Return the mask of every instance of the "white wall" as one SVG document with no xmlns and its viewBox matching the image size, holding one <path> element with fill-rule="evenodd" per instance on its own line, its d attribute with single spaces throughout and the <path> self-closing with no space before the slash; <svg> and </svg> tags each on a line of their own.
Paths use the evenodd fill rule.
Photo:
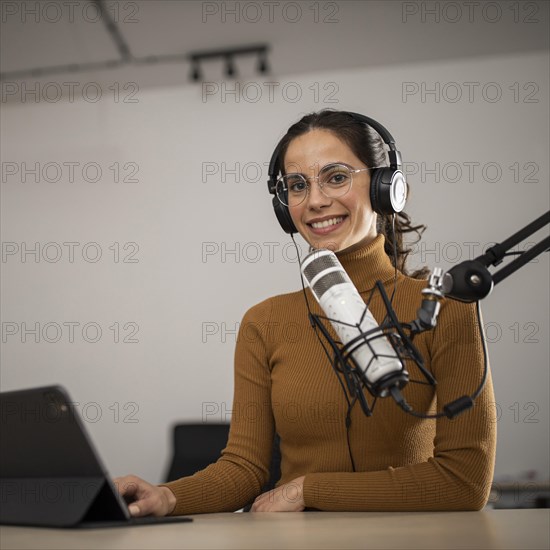
<svg viewBox="0 0 550 550">
<path fill-rule="evenodd" d="M 96 103 L 83 100 L 2 105 L 2 238 L 3 244 L 2 313 L 3 333 L 1 382 L 3 390 L 56 383 L 66 386 L 88 421 L 87 426 L 113 476 L 132 472 L 158 483 L 168 460 L 169 426 L 176 421 L 201 419 L 207 403 L 220 409 L 211 419 L 224 421 L 231 406 L 234 333 L 222 334 L 222 324 L 232 331 L 247 308 L 270 295 L 296 289 L 300 280 L 289 238 L 278 228 L 266 189 L 266 163 L 284 130 L 304 113 L 326 107 L 355 110 L 377 118 L 393 132 L 407 164 L 412 192 L 409 213 L 429 226 L 414 262 L 445 267 L 479 253 L 485 244 L 503 240 L 549 208 L 548 56 L 545 52 L 310 74 L 268 99 L 267 76 L 247 88 L 249 99 L 258 88 L 264 92 L 259 102 L 216 94 L 203 101 L 199 85 L 139 90 L 136 103 L 114 102 L 111 91 Z M 503 282 L 483 304 L 500 420 L 498 426 L 497 476 L 519 476 L 530 469 L 547 479 L 549 467 L 548 255 Z M 81 166 L 97 162 L 103 174 L 96 184 L 85 180 Z M 402 95 L 423 83 L 432 89 L 439 82 L 440 96 Z M 113 163 L 120 163 L 122 179 L 137 166 L 136 182 L 114 182 Z M 114 323 L 119 323 L 121 340 L 137 327 L 136 343 L 115 343 Z M 46 175 L 21 177 L 22 162 L 46 170 Z M 36 243 L 50 259 L 22 254 L 23 242 L 28 249 Z M 93 344 L 83 339 L 82 328 L 87 322 L 91 339 L 97 325 L 103 333 Z M 416 168 L 431 169 L 440 162 L 439 184 L 431 174 L 413 174 Z M 41 334 L 22 337 L 23 323 L 30 329 L 39 322 Z M 220 174 L 224 164 L 229 169 L 240 163 L 241 174 Z M 69 181 L 68 161 L 78 163 L 73 182 Z M 71 343 L 67 323 L 78 323 Z M 59 182 L 48 182 L 56 177 L 56 165 L 64 168 Z M 466 82 L 477 82 L 470 100 Z M 296 88 L 303 92 L 300 101 L 291 102 Z M 513 164 L 519 163 L 518 182 L 514 182 Z M 464 95 L 454 103 L 456 88 L 456 82 Z M 99 247 L 103 254 L 97 262 L 90 261 Z M 115 261 L 113 242 L 120 247 L 119 261 Z M 469 182 L 468 165 L 474 170 L 474 181 Z M 68 242 L 76 243 L 71 261 Z M 254 167 L 264 168 L 258 182 Z M 455 177 L 458 164 L 463 177 Z M 495 167 L 503 172 L 496 180 Z"/>
</svg>

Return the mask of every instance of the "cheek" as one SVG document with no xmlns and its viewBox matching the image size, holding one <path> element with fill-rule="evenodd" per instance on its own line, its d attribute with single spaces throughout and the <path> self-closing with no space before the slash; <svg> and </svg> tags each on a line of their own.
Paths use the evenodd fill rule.
<svg viewBox="0 0 550 550">
<path fill-rule="evenodd" d="M 367 187 L 366 189 L 362 188 L 352 197 L 350 197 L 350 200 L 347 205 L 349 209 L 359 215 L 360 218 L 368 217 L 368 216 L 373 214 L 370 201 L 369 192 L 368 194 L 369 189 Z"/>
<path fill-rule="evenodd" d="M 293 208 L 288 208 L 289 213 L 293 222 L 297 226 L 300 224 L 301 214 L 302 209 L 299 207 L 295 207 Z"/>
</svg>

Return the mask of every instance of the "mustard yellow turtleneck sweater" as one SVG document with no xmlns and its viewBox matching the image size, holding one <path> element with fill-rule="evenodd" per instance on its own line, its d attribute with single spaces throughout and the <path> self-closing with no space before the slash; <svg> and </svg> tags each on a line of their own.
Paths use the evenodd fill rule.
<svg viewBox="0 0 550 550">
<path fill-rule="evenodd" d="M 378 399 L 372 417 L 366 417 L 357 403 L 351 414 L 350 444 L 357 471 L 353 473 L 347 445 L 345 420 L 347 405 L 342 389 L 309 323 L 302 290 L 268 299 L 253 307 L 246 313 L 240 328 L 235 355 L 235 379 L 233 412 L 228 443 L 219 460 L 196 474 L 167 484 L 178 500 L 173 514 L 189 514 L 238 510 L 258 496 L 268 478 L 274 432 L 280 435 L 282 460 L 279 486 L 305 474 L 304 497 L 306 507 L 322 510 L 345 511 L 478 510 L 484 506 L 488 498 L 493 471 L 496 441 L 496 421 L 491 376 L 473 408 L 452 420 L 445 417 L 437 420 L 418 419 L 403 412 L 391 398 Z M 409 383 L 402 392 L 415 411 L 434 413 L 460 396 L 472 394 L 480 382 L 483 369 L 483 357 L 475 306 L 444 299 L 436 328 L 417 336 L 414 342 L 424 359 L 426 368 L 436 377 L 437 386 Z M 368 298 L 376 280 L 381 280 L 390 296 L 394 286 L 394 270 L 384 250 L 384 238 L 379 236 L 370 243 L 361 242 L 337 254 L 340 261 L 364 299 Z M 393 302 L 399 321 L 414 321 L 426 281 L 411 279 L 399 273 Z M 378 323 L 386 316 L 382 302 L 377 292 L 369 306 Z M 416 366 L 406 362 L 411 379 L 424 380 Z M 323 314 L 308 289 L 309 301 L 314 313 Z"/>
</svg>

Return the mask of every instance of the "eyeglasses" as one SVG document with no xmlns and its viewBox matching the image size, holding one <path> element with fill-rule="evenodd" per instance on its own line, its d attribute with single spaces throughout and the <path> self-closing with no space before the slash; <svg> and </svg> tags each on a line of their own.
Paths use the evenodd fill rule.
<svg viewBox="0 0 550 550">
<path fill-rule="evenodd" d="M 325 166 L 320 170 L 318 175 L 309 179 L 316 179 L 320 190 L 327 198 L 336 198 L 344 196 L 351 189 L 353 178 L 353 174 L 370 170 L 367 168 L 355 169 L 345 164 L 337 163 L 333 163 Z M 290 207 L 298 206 L 304 201 L 310 189 L 310 185 L 304 175 L 300 173 L 289 173 L 278 179 L 275 189 L 278 200 L 284 205 Z"/>
</svg>

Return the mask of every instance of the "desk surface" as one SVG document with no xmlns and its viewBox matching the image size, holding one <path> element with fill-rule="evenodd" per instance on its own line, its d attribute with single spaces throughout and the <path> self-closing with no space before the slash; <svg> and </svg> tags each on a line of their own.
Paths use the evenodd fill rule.
<svg viewBox="0 0 550 550">
<path fill-rule="evenodd" d="M 90 530 L 50 529 L 4 526 L 0 528 L 0 548 L 7 549 L 155 549 L 211 549 L 218 548 L 233 549 L 284 548 L 317 549 L 339 548 L 416 549 L 548 549 L 550 545 L 550 510 L 546 509 L 488 510 L 480 512 L 386 513 L 309 512 L 305 513 L 236 513 L 195 515 L 193 523 L 186 523 Z"/>
</svg>

